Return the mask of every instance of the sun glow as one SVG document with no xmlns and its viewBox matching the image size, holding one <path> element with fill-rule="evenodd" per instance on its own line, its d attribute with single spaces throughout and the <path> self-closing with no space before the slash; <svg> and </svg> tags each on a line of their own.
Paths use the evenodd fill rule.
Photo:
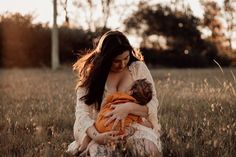
<svg viewBox="0 0 236 157">
<path fill-rule="evenodd" d="M 43 23 L 47 23 L 52 26 L 53 17 L 53 13 L 52 0 L 42 0 L 38 1 L 32 0 L 21 0 L 19 3 L 19 0 L 0 0 L 0 14 L 3 14 L 7 12 L 13 13 L 18 12 L 22 14 L 32 14 L 34 18 L 34 24 L 39 22 Z M 85 8 L 79 9 L 73 5 L 73 0 L 68 0 L 68 16 L 70 17 L 70 21 L 72 26 L 84 28 L 88 28 L 88 22 L 89 18 L 95 19 L 97 18 L 101 18 L 102 14 L 97 11 L 91 18 L 88 9 Z M 119 12 L 112 12 L 110 17 L 109 17 L 107 22 L 107 26 L 113 29 L 119 28 L 117 29 L 123 30 L 122 20 L 126 18 L 130 14 L 134 11 L 138 9 L 135 5 L 130 5 L 129 9 L 120 8 Z M 199 0 L 186 0 L 182 2 L 186 4 L 184 5 L 189 5 L 195 16 L 202 18 L 203 16 L 203 10 L 200 4 Z M 58 14 L 57 21 L 60 26 L 65 20 L 65 13 L 60 5 L 58 5 Z M 123 1 L 115 1 L 116 4 L 125 5 L 128 3 L 136 4 L 140 1 L 135 0 L 131 0 L 127 2 Z M 100 20 L 95 20 L 91 27 L 92 29 L 96 25 L 102 25 Z M 170 4 L 171 0 L 160 0 L 158 3 L 163 3 Z M 221 7 L 223 4 L 223 0 L 218 0 L 216 1 Z M 101 1 L 95 0 L 93 4 L 98 6 L 97 4 Z M 155 0 L 150 0 L 149 3 L 156 3 L 158 2 Z M 233 36 L 236 41 L 236 32 L 234 32 Z M 233 43 L 233 48 L 236 48 L 236 42 Z M 203 31 L 204 36 L 207 36 L 207 34 L 204 34 L 204 29 Z M 135 41 L 136 45 L 138 44 L 137 40 Z M 131 36 L 132 40 L 135 39 Z M 175 7 L 177 6 L 172 6 Z"/>
<path fill-rule="evenodd" d="M 21 0 L 19 4 L 19 0 L 0 0 L 0 14 L 2 14 L 6 12 L 18 12 L 24 14 L 33 14 L 35 18 L 35 22 L 41 22 L 45 23 L 47 22 L 52 23 L 52 0 L 42 0 L 38 1 L 28 0 Z M 196 16 L 201 17 L 203 13 L 199 3 L 199 1 L 193 1 L 187 0 L 187 3 L 190 5 L 193 12 Z M 77 18 L 76 13 L 79 13 L 87 9 L 82 10 L 79 12 L 78 9 L 73 6 L 72 1 L 68 1 L 68 12 L 71 19 L 75 21 L 78 21 Z M 121 24 L 117 15 L 113 15 L 109 18 L 108 25 L 114 28 L 120 27 Z M 64 13 L 62 8 L 58 6 L 58 13 L 59 11 L 58 18 L 58 24 L 63 23 L 64 17 Z M 135 10 L 138 8 L 133 7 L 128 9 L 126 14 L 130 14 L 130 12 Z M 81 21 L 79 22 L 80 24 L 85 25 L 84 23 L 86 23 L 86 19 L 80 19 Z M 133 1 L 128 3 L 133 3 L 137 4 L 139 2 L 137 1 L 131 0 Z M 92 18 L 95 18 L 101 16 L 98 11 L 97 15 Z M 120 2 L 115 2 L 121 4 L 125 2 L 121 1 L 118 1 Z M 94 2 L 95 5 L 98 4 L 98 0 Z M 156 1 L 150 1 L 150 3 L 156 3 Z M 86 18 L 90 15 L 85 15 Z M 166 1 L 161 0 L 165 3 Z"/>
</svg>

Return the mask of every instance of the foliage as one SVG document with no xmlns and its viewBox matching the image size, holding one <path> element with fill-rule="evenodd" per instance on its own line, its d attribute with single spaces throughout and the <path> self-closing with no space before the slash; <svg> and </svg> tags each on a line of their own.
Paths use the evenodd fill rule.
<svg viewBox="0 0 236 157">
<path fill-rule="evenodd" d="M 138 35 L 143 37 L 144 49 L 148 47 L 145 44 L 145 40 L 149 37 L 154 35 L 158 37 L 159 36 L 164 36 L 166 40 L 166 48 L 161 47 L 150 47 L 157 50 L 156 52 L 163 56 L 167 57 L 171 55 L 173 58 L 172 63 L 168 60 L 163 60 L 168 64 L 173 65 L 175 56 L 180 59 L 185 60 L 186 57 L 192 60 L 196 59 L 195 62 L 197 64 L 192 64 L 192 62 L 183 62 L 183 66 L 194 66 L 199 67 L 212 65 L 212 60 L 214 59 L 219 61 L 221 65 L 229 65 L 230 61 L 225 58 L 218 55 L 218 49 L 210 42 L 205 40 L 201 38 L 201 33 L 198 29 L 198 26 L 200 26 L 200 20 L 195 17 L 191 14 L 183 13 L 185 12 L 175 11 L 171 10 L 168 6 L 163 6 L 158 4 L 154 6 L 150 6 L 146 4 L 141 3 L 139 7 L 140 9 L 125 21 L 126 28 L 128 32 L 135 31 Z M 196 57 L 204 60 L 206 61 L 197 60 Z M 162 41 L 155 40 L 152 42 L 160 42 Z M 158 59 L 156 57 L 156 64 L 158 64 Z M 169 53 L 162 53 L 163 51 L 167 51 Z M 176 66 L 178 66 L 178 61 L 176 61 Z"/>
<path fill-rule="evenodd" d="M 84 53 L 86 53 L 86 51 L 93 48 L 95 43 L 97 42 L 100 35 L 104 33 L 110 29 L 104 28 L 96 28 L 97 30 L 96 32 L 86 31 L 74 28 L 62 27 L 60 27 L 59 30 L 60 35 L 59 36 L 59 44 L 60 58 L 62 63 L 74 63 L 79 56 Z"/>
<path fill-rule="evenodd" d="M 203 27 L 207 27 L 211 31 L 211 35 L 209 38 L 209 40 L 213 42 L 220 51 L 221 55 L 225 55 L 225 54 L 227 50 L 228 46 L 226 46 L 226 38 L 224 35 L 223 28 L 223 24 L 220 18 L 221 13 L 221 9 L 217 3 L 212 1 L 212 2 L 202 0 L 201 3 L 203 4 L 204 8 L 204 18 L 202 23 Z"/>
<path fill-rule="evenodd" d="M 226 20 L 227 26 L 227 33 L 228 31 L 227 39 L 229 44 L 229 48 L 232 50 L 233 34 L 233 33 L 236 28 L 236 23 L 234 19 L 236 18 L 236 10 L 234 6 L 235 4 L 236 6 L 236 2 L 232 0 L 224 0 L 224 16 Z"/>
<path fill-rule="evenodd" d="M 50 30 L 47 26 L 43 26 L 40 24 L 32 24 L 33 19 L 32 15 L 27 15 L 23 16 L 18 13 L 13 14 L 6 14 L 1 16 L 0 24 L 1 32 L 1 57 L 2 55 L 1 65 L 5 67 L 11 67 L 15 66 L 24 67 L 46 65 L 48 65 L 50 56 Z"/>
<path fill-rule="evenodd" d="M 1 55 L 0 65 L 3 67 L 35 67 L 50 66 L 51 58 L 51 29 L 47 25 L 37 24 L 32 23 L 33 18 L 32 15 L 22 15 L 17 13 L 15 14 L 8 14 L 0 16 L 0 57 Z M 74 61 L 76 60 L 78 53 L 81 53 L 81 50 L 92 48 L 95 38 L 100 34 L 109 29 L 105 28 L 97 28 L 97 31 L 94 33 L 90 31 L 86 31 L 81 29 L 71 28 L 65 27 L 63 26 L 59 28 L 59 46 L 60 62 L 63 64 Z"/>
<path fill-rule="evenodd" d="M 201 34 L 198 28 L 200 21 L 190 13 L 185 13 L 178 11 L 173 11 L 167 6 L 156 5 L 152 7 L 142 4 L 140 7 L 142 11 L 138 11 L 131 17 L 126 20 L 127 27 L 127 31 L 135 31 L 139 37 L 143 37 L 143 41 L 141 44 L 141 48 L 145 56 L 147 63 L 155 65 L 161 65 L 176 67 L 206 67 L 214 65 L 216 64 L 212 60 L 216 60 L 221 66 L 229 66 L 232 60 L 224 56 L 219 55 L 219 47 L 210 39 L 202 39 Z M 18 13 L 12 14 L 8 13 L 0 16 L 0 67 L 49 67 L 51 59 L 51 28 L 47 25 L 31 23 L 33 19 L 32 15 L 22 15 Z M 76 59 L 84 50 L 91 49 L 100 35 L 110 29 L 105 27 L 97 27 L 95 32 L 92 31 L 74 28 L 70 28 L 66 25 L 64 25 L 59 28 L 59 41 L 60 61 L 62 64 L 74 62 Z M 157 37 L 161 36 L 166 39 L 166 44 L 164 47 L 159 40 L 150 41 L 149 37 L 153 36 Z M 151 48 L 149 42 L 153 42 Z"/>
</svg>

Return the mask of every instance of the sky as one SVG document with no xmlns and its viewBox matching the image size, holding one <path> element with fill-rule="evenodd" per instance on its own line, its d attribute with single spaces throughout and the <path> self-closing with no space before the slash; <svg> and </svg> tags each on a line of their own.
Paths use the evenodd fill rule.
<svg viewBox="0 0 236 157">
<path fill-rule="evenodd" d="M 23 14 L 32 13 L 36 16 L 36 21 L 45 22 L 53 21 L 52 20 L 52 0 L 0 0 L 0 14 L 1 14 L 5 12 L 19 12 Z"/>
<path fill-rule="evenodd" d="M 19 12 L 22 14 L 26 14 L 28 13 L 33 14 L 35 20 L 33 21 L 36 23 L 40 22 L 43 23 L 49 23 L 49 26 L 52 26 L 53 15 L 53 11 L 52 0 L 0 0 L 0 14 L 2 14 L 6 12 Z M 81 18 L 76 15 L 83 14 L 83 12 L 78 12 L 77 8 L 73 7 L 72 0 L 68 0 L 69 6 L 68 10 L 69 12 L 69 16 L 71 19 L 71 21 L 74 21 L 75 25 L 79 23 L 80 27 L 86 27 L 86 18 Z M 197 17 L 202 18 L 203 16 L 203 11 L 199 2 L 199 0 L 186 0 L 185 2 L 189 5 L 193 12 L 193 14 Z M 115 15 L 114 15 L 109 18 L 108 23 L 108 27 L 115 29 L 116 28 L 120 28 L 122 27 L 121 20 Z M 64 19 L 64 13 L 61 7 L 57 8 L 59 14 L 57 20 L 59 25 L 63 23 Z M 137 8 L 133 7 L 134 8 L 129 8 L 128 11 L 126 9 L 126 14 L 128 14 L 133 11 L 137 10 Z M 169 0 L 159 0 L 158 2 L 163 3 L 167 3 L 171 1 Z M 223 5 L 223 0 L 216 0 L 219 5 Z M 128 1 L 117 0 L 116 3 L 124 3 Z M 155 3 L 158 1 L 154 0 L 149 0 L 150 3 Z M 136 0 L 129 0 L 128 2 L 139 2 Z M 84 15 L 84 17 L 89 17 L 89 15 Z M 94 0 L 94 3 L 98 3 L 96 2 L 98 1 Z M 98 14 L 95 16 L 99 16 L 99 12 Z M 130 40 L 134 40 L 136 39 L 132 39 Z M 236 49 L 236 45 L 235 43 L 235 47 Z"/>
<path fill-rule="evenodd" d="M 0 14 L 6 12 L 19 12 L 24 14 L 29 13 L 33 13 L 35 17 L 35 22 L 42 22 L 44 23 L 49 22 L 51 25 L 52 23 L 52 14 L 53 16 L 52 9 L 52 0 L 0 0 Z M 187 0 L 187 1 L 190 5 L 193 11 L 196 16 L 201 17 L 203 13 L 198 0 Z M 58 17 L 58 23 L 62 23 L 63 19 L 63 16 L 61 12 Z M 69 14 L 73 12 L 74 11 L 71 3 L 70 6 L 69 10 Z M 113 27 L 117 27 L 119 26 L 119 22 L 113 22 Z M 163 1 L 165 0 L 160 0 Z M 223 0 L 219 0 L 221 1 Z"/>
</svg>

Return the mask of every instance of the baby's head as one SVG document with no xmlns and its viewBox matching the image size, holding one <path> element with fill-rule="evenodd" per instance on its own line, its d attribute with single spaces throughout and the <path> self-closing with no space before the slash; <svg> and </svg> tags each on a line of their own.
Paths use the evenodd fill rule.
<svg viewBox="0 0 236 157">
<path fill-rule="evenodd" d="M 133 84 L 130 90 L 130 95 L 136 99 L 140 105 L 146 105 L 152 98 L 152 93 L 153 95 L 152 88 L 152 84 L 150 83 L 145 79 L 138 79 L 140 80 L 136 80 Z"/>
</svg>

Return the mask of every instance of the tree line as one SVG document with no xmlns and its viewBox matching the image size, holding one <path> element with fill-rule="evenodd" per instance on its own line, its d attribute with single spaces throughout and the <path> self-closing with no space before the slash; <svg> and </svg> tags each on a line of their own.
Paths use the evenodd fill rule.
<svg viewBox="0 0 236 157">
<path fill-rule="evenodd" d="M 125 28 L 125 33 L 130 34 L 134 34 L 142 38 L 140 49 L 144 56 L 146 61 L 149 65 L 156 66 L 160 65 L 174 67 L 203 67 L 216 66 L 215 61 L 222 66 L 236 65 L 236 52 L 232 47 L 232 32 L 235 31 L 235 24 L 233 20 L 235 16 L 235 9 L 231 6 L 232 0 L 224 0 L 224 7 L 220 8 L 216 2 L 212 1 L 201 0 L 201 3 L 204 7 L 204 18 L 200 19 L 194 16 L 189 6 L 182 3 L 183 1 L 176 0 L 172 2 L 174 7 L 166 5 L 160 4 L 151 5 L 144 1 L 138 3 L 138 9 L 123 20 Z M 51 28 L 46 24 L 33 24 L 33 15 L 22 15 L 18 13 L 0 15 L 0 67 L 35 67 L 50 66 L 51 54 Z M 92 18 L 87 20 L 89 26 L 87 30 L 80 28 L 71 27 L 71 23 L 67 8 L 67 0 L 61 0 L 60 4 L 65 12 L 65 21 L 63 25 L 59 27 L 59 57 L 62 64 L 67 63 L 72 64 L 76 59 L 84 50 L 91 49 L 98 39 L 100 34 L 110 29 L 107 25 L 107 21 L 111 14 L 112 10 L 116 9 L 120 12 L 120 9 L 114 0 L 102 0 L 102 5 L 103 19 L 101 23 L 96 25 Z M 88 1 L 81 3 L 77 1 L 73 4 L 78 7 L 82 7 L 87 4 L 90 8 L 90 15 L 95 14 L 93 11 L 94 7 L 92 1 Z M 224 15 L 227 24 L 226 29 L 229 33 L 225 34 L 223 28 L 223 24 L 219 18 Z M 200 29 L 206 29 L 212 34 L 204 38 Z"/>
</svg>

